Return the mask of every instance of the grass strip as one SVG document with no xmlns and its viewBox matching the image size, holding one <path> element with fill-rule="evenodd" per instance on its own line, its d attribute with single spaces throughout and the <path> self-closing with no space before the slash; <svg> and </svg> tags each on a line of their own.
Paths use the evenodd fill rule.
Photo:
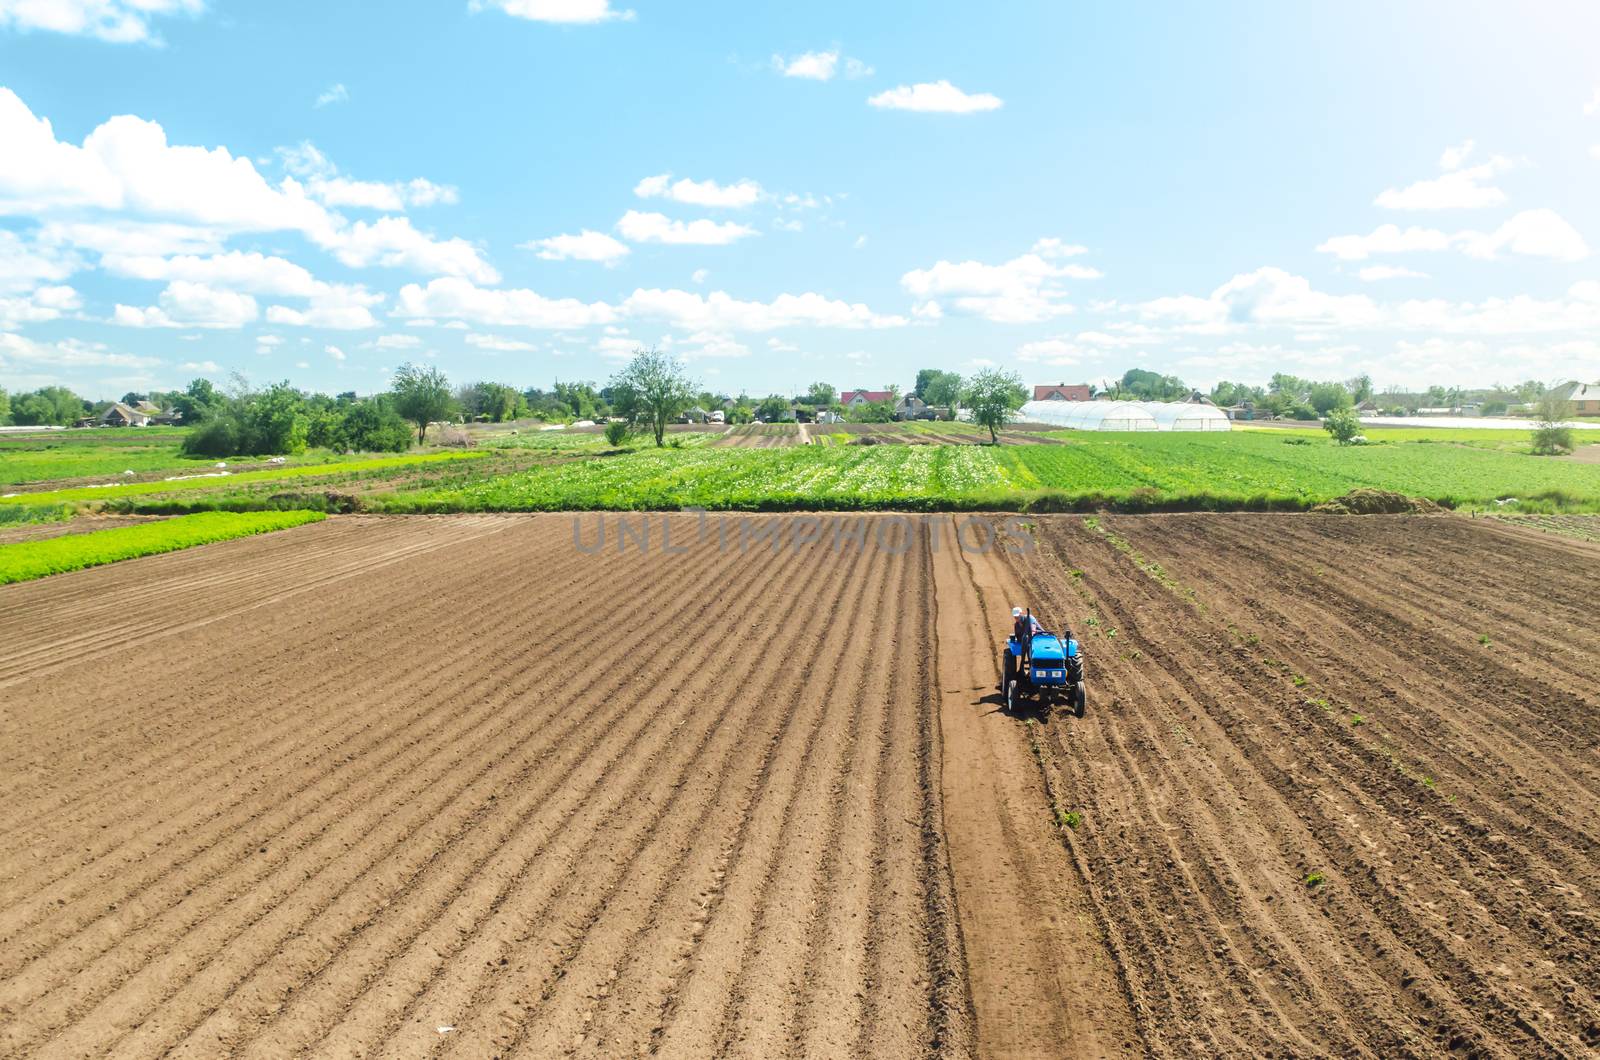
<svg viewBox="0 0 1600 1060">
<path fill-rule="evenodd" d="M 141 556 L 180 550 L 198 545 L 287 528 L 325 519 L 324 513 L 304 511 L 241 513 L 214 512 L 178 517 L 158 522 L 4 545 L 0 545 L 0 585 L 24 581 Z"/>
<path fill-rule="evenodd" d="M 488 454 L 475 451 L 415 455 L 283 468 L 171 481 L 120 483 L 89 487 L 76 487 L 46 492 L 18 493 L 0 497 L 0 504 L 40 505 L 114 499 L 135 496 L 232 488 L 237 486 L 331 476 L 355 472 L 384 471 L 434 463 L 479 458 Z"/>
</svg>

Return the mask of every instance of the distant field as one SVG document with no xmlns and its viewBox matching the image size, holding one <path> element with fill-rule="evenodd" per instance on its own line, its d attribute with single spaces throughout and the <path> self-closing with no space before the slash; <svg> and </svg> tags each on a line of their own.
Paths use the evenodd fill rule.
<svg viewBox="0 0 1600 1060">
<path fill-rule="evenodd" d="M 1492 507 L 1498 499 L 1517 498 L 1529 509 L 1600 510 L 1600 467 L 1500 450 L 1419 440 L 1346 448 L 1309 433 L 1129 434 L 1050 432 L 1054 444 L 986 446 L 962 445 L 799 446 L 777 449 L 646 449 L 455 482 L 446 488 L 401 491 L 378 499 L 378 505 L 393 511 L 636 509 L 665 509 L 688 506 L 716 509 L 1020 509 L 1087 508 L 1105 504 L 1136 509 L 1302 509 L 1360 487 L 1397 491 L 1457 507 Z"/>
<path fill-rule="evenodd" d="M 403 512 L 673 509 L 684 506 L 739 510 L 1032 510 L 1299 510 L 1359 488 L 1390 490 L 1456 507 L 1535 512 L 1600 512 L 1600 464 L 1530 455 L 1526 437 L 1515 432 L 1400 428 L 1377 431 L 1372 445 L 1340 448 L 1319 430 L 1245 429 L 1222 433 L 1108 433 L 1028 430 L 1006 431 L 1001 445 L 975 444 L 988 436 L 968 424 L 808 425 L 804 439 L 795 425 L 673 430 L 667 448 L 657 449 L 647 436 L 634 436 L 618 452 L 596 430 L 479 432 L 477 450 L 343 458 L 314 453 L 304 465 L 268 469 L 229 462 L 235 474 L 173 482 L 158 480 L 162 470 L 191 475 L 210 471 L 210 461 L 184 461 L 176 452 L 178 435 L 108 432 L 0 439 L 0 467 L 9 482 L 40 472 L 63 488 L 21 491 L 0 505 L 114 504 L 115 510 L 172 512 L 212 508 L 250 509 L 294 504 L 297 490 L 309 497 L 334 490 L 370 509 Z M 113 485 L 123 468 L 140 472 L 138 479 Z"/>
<path fill-rule="evenodd" d="M 180 428 L 138 428 L 47 432 L 0 436 L 0 487 L 81 479 L 103 478 L 110 481 L 130 470 L 138 476 L 165 471 L 177 474 L 196 473 L 210 469 L 217 461 L 213 458 L 184 456 L 179 449 L 188 430 Z M 319 464 L 352 459 L 326 450 L 312 450 L 287 458 L 292 465 Z M 262 465 L 265 457 L 237 457 L 226 461 L 232 465 Z"/>
</svg>

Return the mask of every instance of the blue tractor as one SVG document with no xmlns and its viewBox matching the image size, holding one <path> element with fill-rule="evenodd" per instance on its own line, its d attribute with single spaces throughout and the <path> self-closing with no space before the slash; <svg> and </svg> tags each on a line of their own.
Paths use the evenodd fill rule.
<svg viewBox="0 0 1600 1060">
<path fill-rule="evenodd" d="M 1086 705 L 1082 654 L 1069 629 L 1064 638 L 1042 628 L 1029 613 L 1026 620 L 1032 629 L 1030 658 L 1025 664 L 1017 637 L 1010 636 L 1002 653 L 1002 688 L 1008 712 L 1015 712 L 1025 701 L 1032 700 L 1048 713 L 1056 703 L 1066 703 L 1077 717 L 1083 717 Z"/>
</svg>

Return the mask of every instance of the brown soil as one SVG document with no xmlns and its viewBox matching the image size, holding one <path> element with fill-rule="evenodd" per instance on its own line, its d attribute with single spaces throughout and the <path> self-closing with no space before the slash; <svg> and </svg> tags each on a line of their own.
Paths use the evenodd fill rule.
<svg viewBox="0 0 1600 1060">
<path fill-rule="evenodd" d="M 819 545 L 724 554 L 696 538 L 694 516 L 671 516 L 682 554 L 619 552 L 581 555 L 568 516 L 357 517 L 0 588 L 0 941 L 0 1055 L 515 1055 L 982 1056 L 1583 1055 L 1600 1046 L 1600 691 L 1600 636 L 1592 617 L 1600 551 L 1579 542 L 1468 518 L 1183 515 L 1032 518 L 1030 552 L 958 552 L 951 517 L 906 555 Z M 1011 604 L 1025 604 L 1085 642 L 1090 698 L 1087 717 L 1010 715 L 999 708 L 996 655 Z"/>
</svg>

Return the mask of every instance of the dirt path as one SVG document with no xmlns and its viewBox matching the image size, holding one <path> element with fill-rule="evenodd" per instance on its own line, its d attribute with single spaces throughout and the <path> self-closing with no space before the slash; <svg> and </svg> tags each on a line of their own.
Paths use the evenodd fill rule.
<svg viewBox="0 0 1600 1060">
<path fill-rule="evenodd" d="M 944 804 L 952 867 L 968 961 L 981 1055 L 996 1057 L 1086 1057 L 1138 1055 L 1142 1050 L 1112 962 L 1104 949 L 1077 872 L 1055 832 L 1023 723 L 1005 714 L 999 700 L 996 643 L 1009 622 L 1009 601 L 1023 599 L 1021 588 L 997 553 L 971 555 L 953 547 L 956 524 L 946 519 L 942 546 L 934 555 L 941 718 L 944 737 Z"/>
</svg>

